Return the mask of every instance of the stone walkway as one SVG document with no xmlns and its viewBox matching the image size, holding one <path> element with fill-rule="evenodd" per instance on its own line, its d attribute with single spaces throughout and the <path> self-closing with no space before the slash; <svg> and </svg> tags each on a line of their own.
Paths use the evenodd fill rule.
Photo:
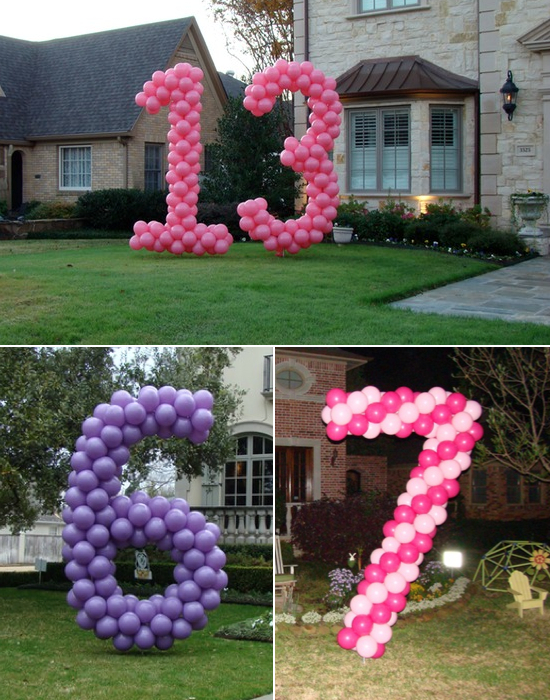
<svg viewBox="0 0 550 700">
<path fill-rule="evenodd" d="M 501 268 L 495 271 L 419 294 L 419 295 L 390 304 L 393 308 L 409 309 L 420 312 L 534 323 L 546 325 L 550 325 L 550 258 L 540 257 L 519 264 Z"/>
</svg>

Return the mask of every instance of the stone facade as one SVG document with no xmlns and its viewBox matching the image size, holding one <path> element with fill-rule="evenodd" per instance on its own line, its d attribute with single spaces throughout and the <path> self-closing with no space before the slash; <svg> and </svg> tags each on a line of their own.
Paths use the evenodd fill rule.
<svg viewBox="0 0 550 700">
<path fill-rule="evenodd" d="M 361 60 L 416 55 L 460 76 L 479 81 L 479 100 L 474 96 L 454 99 L 449 103 L 462 106 L 462 190 L 448 197 L 464 208 L 478 202 L 490 209 L 500 226 L 510 222 L 510 193 L 529 189 L 550 192 L 550 12 L 547 0 L 441 0 L 437 2 L 421 0 L 415 6 L 360 14 L 358 0 L 336 0 L 328 4 L 322 0 L 295 0 L 295 52 L 297 61 L 309 60 L 328 75 L 337 78 Z M 431 96 L 392 96 L 375 102 L 365 94 L 363 99 L 343 100 L 345 110 L 341 135 L 336 143 L 334 155 L 342 196 L 349 195 L 347 134 L 350 107 L 407 104 L 411 106 L 411 192 L 391 193 L 421 210 L 424 202 L 438 198 L 440 193 L 429 191 L 428 105 L 439 102 Z M 520 92 L 513 121 L 508 121 L 502 109 L 500 91 L 509 69 Z M 296 106 L 297 136 L 304 134 L 307 116 L 302 99 L 298 97 Z M 380 192 L 352 193 L 371 208 L 389 194 Z"/>
</svg>

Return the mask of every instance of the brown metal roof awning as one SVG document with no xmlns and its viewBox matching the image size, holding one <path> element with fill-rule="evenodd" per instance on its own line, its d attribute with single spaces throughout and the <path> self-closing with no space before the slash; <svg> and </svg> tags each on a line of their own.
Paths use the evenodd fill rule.
<svg viewBox="0 0 550 700">
<path fill-rule="evenodd" d="M 346 98 L 414 95 L 419 97 L 446 94 L 476 94 L 479 88 L 477 81 L 450 72 L 418 56 L 406 56 L 404 57 L 371 59 L 362 61 L 337 78 L 337 91 L 341 97 Z"/>
</svg>

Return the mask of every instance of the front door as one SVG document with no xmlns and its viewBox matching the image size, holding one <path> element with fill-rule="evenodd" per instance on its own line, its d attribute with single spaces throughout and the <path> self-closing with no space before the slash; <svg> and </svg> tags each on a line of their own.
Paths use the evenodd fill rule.
<svg viewBox="0 0 550 700">
<path fill-rule="evenodd" d="M 284 494 L 287 511 L 286 523 L 281 528 L 281 534 L 289 534 L 292 517 L 302 504 L 313 500 L 313 448 L 307 447 L 276 446 L 276 470 L 278 489 L 279 493 Z"/>
<path fill-rule="evenodd" d="M 11 159 L 11 209 L 17 211 L 21 206 L 23 202 L 23 153 L 17 150 L 13 152 Z"/>
</svg>

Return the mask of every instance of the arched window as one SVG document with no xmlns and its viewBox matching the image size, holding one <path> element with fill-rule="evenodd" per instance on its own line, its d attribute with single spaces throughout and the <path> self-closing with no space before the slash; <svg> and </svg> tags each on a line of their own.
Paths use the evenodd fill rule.
<svg viewBox="0 0 550 700">
<path fill-rule="evenodd" d="M 237 436 L 236 442 L 236 451 L 235 458 L 227 462 L 225 466 L 224 493 L 224 506 L 273 506 L 273 443 L 271 437 L 255 434 Z"/>
</svg>

